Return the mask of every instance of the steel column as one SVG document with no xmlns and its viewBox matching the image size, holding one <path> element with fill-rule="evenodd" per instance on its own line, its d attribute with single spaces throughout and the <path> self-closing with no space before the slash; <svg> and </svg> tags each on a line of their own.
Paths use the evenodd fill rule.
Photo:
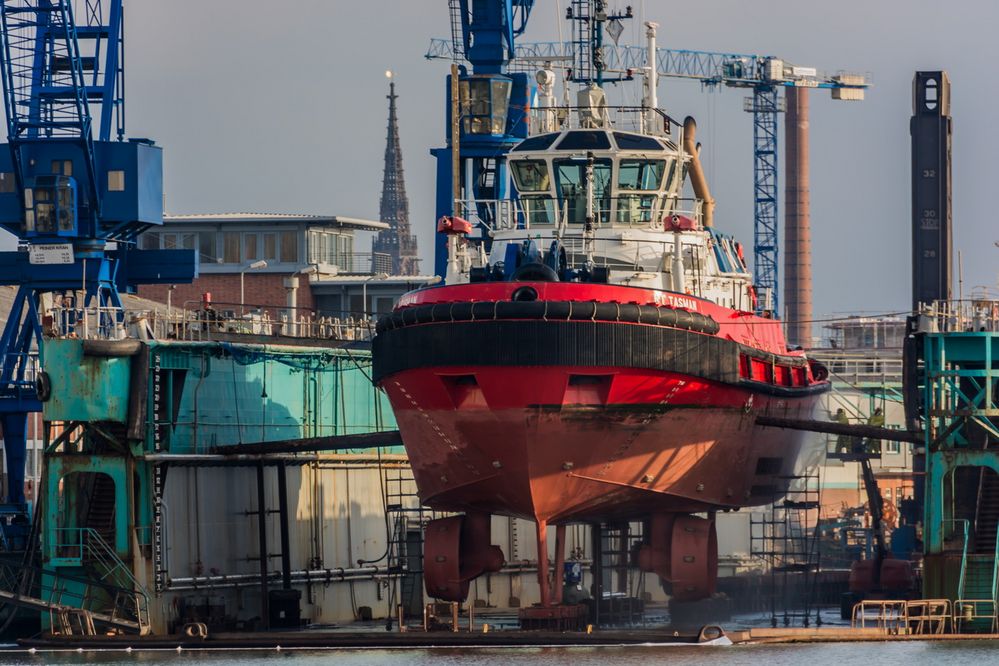
<svg viewBox="0 0 999 666">
<path fill-rule="evenodd" d="M 290 539 L 289 533 L 288 498 L 288 493 L 286 473 L 286 466 L 285 462 L 278 462 L 277 469 L 279 504 L 279 517 L 281 549 L 282 583 L 284 590 L 291 589 Z"/>
<path fill-rule="evenodd" d="M 757 287 L 769 290 L 774 314 L 780 316 L 778 257 L 778 133 L 777 119 L 779 92 L 775 85 L 760 85 L 755 88 L 752 100 L 752 110 L 754 122 L 754 207 L 755 217 L 754 240 L 754 281 Z"/>
<path fill-rule="evenodd" d="M 260 558 L 261 617 L 261 621 L 264 628 L 269 628 L 268 567 L 268 554 L 265 493 L 264 466 L 259 462 L 256 469 L 257 493 L 257 509 L 258 539 Z"/>
</svg>

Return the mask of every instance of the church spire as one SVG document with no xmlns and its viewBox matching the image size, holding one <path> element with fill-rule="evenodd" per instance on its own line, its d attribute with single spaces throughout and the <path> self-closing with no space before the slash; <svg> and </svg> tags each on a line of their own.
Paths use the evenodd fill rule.
<svg viewBox="0 0 999 666">
<path fill-rule="evenodd" d="M 412 235 L 409 220 L 408 200 L 406 195 L 399 138 L 396 103 L 397 97 L 391 72 L 387 70 L 386 75 L 390 80 L 389 87 L 389 112 L 384 162 L 383 185 L 380 203 L 380 220 L 390 227 L 379 232 L 373 243 L 372 250 L 374 254 L 381 254 L 382 265 L 390 264 L 392 274 L 403 275 L 415 275 L 419 272 L 416 237 Z M 377 259 L 372 260 L 372 272 L 376 270 Z"/>
</svg>

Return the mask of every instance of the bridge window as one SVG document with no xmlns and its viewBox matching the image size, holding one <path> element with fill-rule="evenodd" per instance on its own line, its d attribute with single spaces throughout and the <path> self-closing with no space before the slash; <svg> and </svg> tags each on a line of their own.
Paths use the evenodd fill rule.
<svg viewBox="0 0 999 666">
<path fill-rule="evenodd" d="M 541 226 L 554 224 L 556 220 L 556 212 L 553 198 L 549 196 L 530 195 L 521 197 L 521 205 L 529 227 Z"/>
<path fill-rule="evenodd" d="M 511 163 L 518 190 L 522 192 L 535 192 L 539 191 L 548 192 L 550 188 L 550 177 L 546 162 L 542 160 L 519 160 Z"/>
<path fill-rule="evenodd" d="M 459 85 L 459 95 L 462 108 L 464 133 L 483 135 L 494 134 L 503 134 L 505 130 L 511 89 L 511 81 L 507 79 L 482 78 L 461 81 Z"/>
<path fill-rule="evenodd" d="M 619 166 L 619 172 L 618 185 L 621 190 L 638 190 L 647 191 L 660 189 L 666 162 L 662 160 L 621 160 Z"/>
<path fill-rule="evenodd" d="M 581 224 L 585 222 L 587 209 L 586 162 L 582 160 L 556 160 L 555 165 L 558 178 L 558 194 L 561 202 L 565 209 L 568 223 L 573 224 Z M 593 206 L 595 215 L 599 221 L 607 223 L 610 207 L 611 160 L 597 160 L 593 167 Z"/>
<path fill-rule="evenodd" d="M 558 145 L 558 150 L 608 150 L 612 147 L 606 133 L 602 131 L 594 131 L 578 130 L 569 132 Z"/>
<path fill-rule="evenodd" d="M 552 145 L 559 135 L 557 132 L 550 134 L 545 134 L 527 138 L 514 148 L 514 152 L 521 151 L 546 150 Z"/>
<path fill-rule="evenodd" d="M 616 142 L 621 150 L 663 151 L 663 146 L 655 139 L 648 136 L 618 132 L 614 132 L 614 137 Z"/>
</svg>

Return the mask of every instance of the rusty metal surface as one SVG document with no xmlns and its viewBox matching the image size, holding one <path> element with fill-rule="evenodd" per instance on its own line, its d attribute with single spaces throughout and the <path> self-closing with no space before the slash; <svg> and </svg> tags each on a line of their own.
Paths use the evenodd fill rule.
<svg viewBox="0 0 999 666">
<path fill-rule="evenodd" d="M 502 551 L 496 546 L 490 544 L 490 515 L 480 513 L 471 513 L 429 521 L 425 531 L 424 554 L 424 580 L 428 594 L 440 600 L 461 602 L 467 598 L 470 581 L 482 574 L 499 571 L 505 563 Z"/>
<path fill-rule="evenodd" d="M 468 594 L 469 582 L 461 580 L 460 569 L 461 526 L 465 516 L 453 516 L 430 521 L 425 529 L 424 556 L 424 581 L 428 594 L 438 599 L 450 601 L 463 601 Z"/>
<path fill-rule="evenodd" d="M 102 357 L 84 355 L 83 339 L 52 339 L 45 342 L 45 358 L 43 370 L 48 374 L 51 385 L 51 397 L 43 405 L 43 418 L 47 421 L 77 421 L 92 422 L 111 421 L 124 423 L 127 419 L 131 359 L 126 357 Z"/>
</svg>

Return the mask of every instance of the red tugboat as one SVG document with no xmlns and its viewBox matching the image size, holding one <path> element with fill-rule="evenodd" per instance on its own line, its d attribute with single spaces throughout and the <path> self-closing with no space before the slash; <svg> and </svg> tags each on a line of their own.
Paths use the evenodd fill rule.
<svg viewBox="0 0 999 666">
<path fill-rule="evenodd" d="M 501 568 L 504 555 L 488 541 L 491 514 L 529 518 L 537 523 L 541 604 L 554 609 L 560 602 L 565 524 L 643 519 L 645 543 L 638 555 L 640 568 L 658 574 L 675 600 L 698 600 L 714 593 L 717 566 L 715 511 L 770 503 L 787 490 L 805 434 L 756 426 L 758 414 L 807 419 L 827 384 L 825 368 L 787 346 L 780 323 L 761 307 L 740 244 L 714 230 L 712 200 L 698 157 L 693 119 L 680 125 L 650 104 L 635 112 L 628 127 L 628 110 L 608 108 L 598 87 L 581 90 L 579 107 L 546 116 L 544 108 L 535 111 L 534 134 L 517 146 L 508 157 L 518 196 L 510 202 L 468 202 L 465 216 L 442 219 L 438 230 L 448 235 L 449 265 L 446 284 L 409 293 L 379 322 L 374 344 L 374 378 L 391 400 L 424 505 L 462 514 L 432 522 L 425 535 L 425 584 L 431 597 L 464 601 L 471 578 Z M 473 225 L 489 225 L 490 249 L 465 237 Z M 556 526 L 554 581 L 549 579 L 547 527 Z M 695 196 L 683 199 L 687 180 Z"/>
</svg>

